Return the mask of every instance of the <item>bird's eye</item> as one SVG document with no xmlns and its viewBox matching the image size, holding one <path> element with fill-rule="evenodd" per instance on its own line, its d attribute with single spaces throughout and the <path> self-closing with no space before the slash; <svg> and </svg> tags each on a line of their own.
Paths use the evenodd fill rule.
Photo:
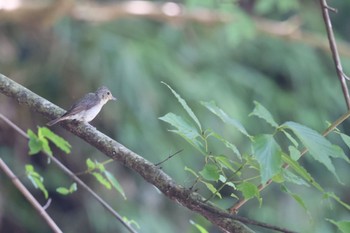
<svg viewBox="0 0 350 233">
<path fill-rule="evenodd" d="M 107 92 L 107 95 L 110 95 L 110 92 Z"/>
</svg>

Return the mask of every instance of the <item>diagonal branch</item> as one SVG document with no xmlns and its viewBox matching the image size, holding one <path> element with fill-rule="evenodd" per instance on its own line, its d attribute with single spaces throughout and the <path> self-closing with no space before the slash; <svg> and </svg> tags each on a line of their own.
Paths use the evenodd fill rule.
<svg viewBox="0 0 350 233">
<path fill-rule="evenodd" d="M 336 70 L 339 80 L 340 81 L 343 93 L 346 103 L 348 110 L 350 110 L 350 98 L 348 89 L 346 81 L 347 76 L 344 74 L 342 66 L 337 47 L 332 27 L 332 25 L 328 11 L 333 8 L 328 7 L 326 0 L 320 0 L 320 4 L 322 12 L 323 18 L 324 19 L 327 32 L 328 39 L 332 54 L 335 65 Z"/>
<path fill-rule="evenodd" d="M 246 221 L 246 219 L 230 214 L 208 202 L 200 195 L 175 183 L 168 175 L 152 163 L 146 160 L 140 156 L 114 140 L 97 130 L 89 124 L 84 124 L 74 125 L 70 123 L 62 123 L 63 127 L 84 140 L 96 148 L 109 157 L 114 159 L 141 175 L 146 181 L 156 186 L 164 195 L 189 209 L 198 213 L 206 218 L 211 222 L 216 225 L 224 232 L 249 233 L 253 231 L 242 223 L 257 225 L 258 221 Z M 8 78 L 0 74 L 0 92 L 10 97 L 15 99 L 21 104 L 25 105 L 50 119 L 52 119 L 64 113 L 64 111 L 48 101 Z M 286 230 L 280 229 L 281 232 L 291 232 Z"/>
<path fill-rule="evenodd" d="M 58 233 L 62 233 L 61 229 L 60 229 L 54 221 L 48 214 L 44 208 L 38 202 L 32 195 L 28 190 L 15 175 L 0 157 L 0 169 L 10 178 L 12 182 L 16 187 L 25 197 L 31 204 L 39 213 L 47 223 L 50 228 L 51 228 L 53 232 Z"/>
</svg>

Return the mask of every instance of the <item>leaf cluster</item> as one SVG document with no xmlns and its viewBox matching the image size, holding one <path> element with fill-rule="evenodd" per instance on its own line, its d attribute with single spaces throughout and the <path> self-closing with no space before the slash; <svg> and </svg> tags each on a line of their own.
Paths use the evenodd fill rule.
<svg viewBox="0 0 350 233">
<path fill-rule="evenodd" d="M 255 101 L 255 107 L 249 116 L 257 116 L 262 122 L 270 125 L 272 129 L 270 133 L 251 135 L 239 121 L 230 116 L 213 102 L 200 102 L 203 106 L 220 119 L 226 125 L 232 127 L 244 135 L 251 145 L 251 150 L 242 152 L 234 141 L 225 138 L 210 128 L 204 129 L 198 118 L 191 109 L 183 98 L 168 85 L 163 83 L 170 89 L 192 121 L 173 113 L 168 113 L 160 119 L 176 128 L 169 130 L 183 138 L 193 146 L 203 157 L 204 166 L 198 172 L 191 168 L 185 167 L 186 171 L 190 172 L 195 178 L 195 184 L 202 183 L 213 194 L 207 199 L 218 198 L 223 198 L 220 192 L 226 186 L 232 189 L 230 197 L 238 198 L 235 192 L 239 192 L 241 197 L 247 200 L 256 197 L 262 204 L 259 187 L 263 187 L 271 182 L 281 184 L 281 190 L 288 194 L 307 211 L 307 207 L 302 197 L 287 188 L 287 182 L 308 187 L 312 186 L 329 198 L 331 198 L 350 211 L 350 206 L 343 202 L 334 194 L 327 193 L 324 189 L 299 162 L 303 155 L 307 153 L 311 158 L 320 163 L 341 183 L 332 159 L 340 159 L 348 163 L 350 162 L 342 149 L 314 130 L 304 125 L 290 121 L 279 124 L 275 121 L 271 113 L 261 104 Z M 217 142 L 230 149 L 230 153 L 214 152 L 209 147 L 208 138 L 216 138 Z M 348 136 L 337 131 L 345 143 L 349 144 Z M 251 177 L 252 170 L 256 172 Z"/>
</svg>

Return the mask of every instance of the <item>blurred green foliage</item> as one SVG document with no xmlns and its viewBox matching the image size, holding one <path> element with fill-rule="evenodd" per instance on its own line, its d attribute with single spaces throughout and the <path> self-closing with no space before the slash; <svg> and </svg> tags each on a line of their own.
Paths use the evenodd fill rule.
<svg viewBox="0 0 350 233">
<path fill-rule="evenodd" d="M 75 20 L 67 16 L 58 20 L 53 27 L 45 30 L 29 25 L 21 25 L 13 23 L 0 23 L 0 72 L 11 78 L 66 110 L 74 100 L 102 85 L 108 86 L 119 102 L 107 104 L 92 124 L 102 131 L 152 162 L 158 162 L 179 149 L 185 150 L 161 166 L 163 170 L 185 187 L 191 186 L 195 178 L 185 171 L 185 166 L 197 171 L 203 167 L 199 153 L 182 139 L 168 132 L 168 126 L 158 119 L 168 112 L 185 113 L 181 106 L 161 81 L 166 82 L 184 98 L 203 124 L 233 141 L 240 151 L 248 151 L 250 146 L 242 135 L 234 129 L 224 125 L 199 102 L 214 101 L 227 113 L 240 121 L 250 133 L 256 133 L 271 130 L 271 126 L 248 116 L 254 107 L 254 99 L 263 104 L 272 114 L 278 124 L 287 121 L 299 122 L 320 132 L 327 127 L 326 121 L 333 121 L 346 111 L 345 103 L 330 54 L 316 47 L 284 38 L 274 37 L 257 30 L 253 15 L 280 21 L 296 15 L 302 20 L 302 29 L 326 38 L 323 21 L 317 1 L 277 0 L 207 1 L 190 0 L 182 2 L 192 10 L 200 6 L 233 15 L 233 22 L 209 26 L 188 22 L 172 24 L 141 18 L 126 18 L 100 24 L 89 23 Z M 71 195 L 63 197 L 55 194 L 57 186 L 67 186 L 72 182 L 53 166 L 46 164 L 46 158 L 28 158 L 26 142 L 4 123 L 0 122 L 0 155 L 18 175 L 24 174 L 24 164 L 29 161 L 38 165 L 53 202 L 49 208 L 50 213 L 65 232 L 125 232 L 123 228 L 86 194 L 79 190 Z M 128 199 L 124 200 L 117 192 L 104 190 L 93 178 L 82 177 L 122 215 L 137 222 L 141 228 L 140 232 L 198 232 L 189 219 L 207 228 L 208 232 L 217 232 L 202 218 L 166 199 L 138 176 L 118 164 L 108 164 L 108 170 L 114 174 L 123 188 Z M 335 232 L 335 227 L 323 219 L 348 220 L 348 212 L 333 203 L 323 202 L 321 194 L 314 190 L 290 185 L 288 189 L 304 198 L 309 213 L 274 185 L 261 193 L 263 200 L 262 206 L 255 200 L 248 202 L 240 211 L 241 215 L 302 232 Z M 37 217 L 35 212 L 4 177 L 0 174 L 0 232 L 48 232 L 44 222 Z M 101 162 L 107 159 L 95 149 L 58 127 L 53 127 L 54 131 L 69 141 L 72 147 L 69 157 L 57 150 L 52 152 L 76 172 L 84 170 L 86 157 L 91 157 Z M 45 124 L 49 120 L 1 95 L 0 100 L 1 112 L 23 128 L 34 129 Z M 318 182 L 348 202 L 349 180 L 343 179 L 347 186 L 339 186 L 325 169 L 306 157 L 303 164 Z M 350 9 L 350 2 L 335 0 L 328 3 L 340 10 L 338 14 L 331 13 L 337 40 L 349 40 L 348 13 Z M 348 177 L 348 166 L 336 160 L 335 165 L 340 177 Z M 350 70 L 350 61 L 348 57 L 342 57 L 345 72 Z M 227 152 L 220 143 L 212 143 L 213 150 Z M 32 190 L 41 203 L 46 203 L 40 191 Z M 222 206 L 230 206 L 232 201 L 225 198 L 218 203 Z M 345 123 L 339 128 L 346 134 L 349 130 L 349 124 Z M 29 181 L 22 178 L 24 182 L 30 187 Z M 225 189 L 220 194 L 225 197 Z"/>
</svg>

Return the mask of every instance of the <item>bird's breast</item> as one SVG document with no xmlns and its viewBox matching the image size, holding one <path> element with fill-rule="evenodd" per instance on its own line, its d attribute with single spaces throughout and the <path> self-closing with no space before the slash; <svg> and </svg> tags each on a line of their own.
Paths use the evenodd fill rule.
<svg viewBox="0 0 350 233">
<path fill-rule="evenodd" d="M 93 120 L 97 115 L 100 111 L 103 105 L 103 103 L 99 103 L 101 104 L 96 105 L 93 107 L 87 110 L 86 109 L 83 117 L 85 122 L 89 122 Z"/>
</svg>

